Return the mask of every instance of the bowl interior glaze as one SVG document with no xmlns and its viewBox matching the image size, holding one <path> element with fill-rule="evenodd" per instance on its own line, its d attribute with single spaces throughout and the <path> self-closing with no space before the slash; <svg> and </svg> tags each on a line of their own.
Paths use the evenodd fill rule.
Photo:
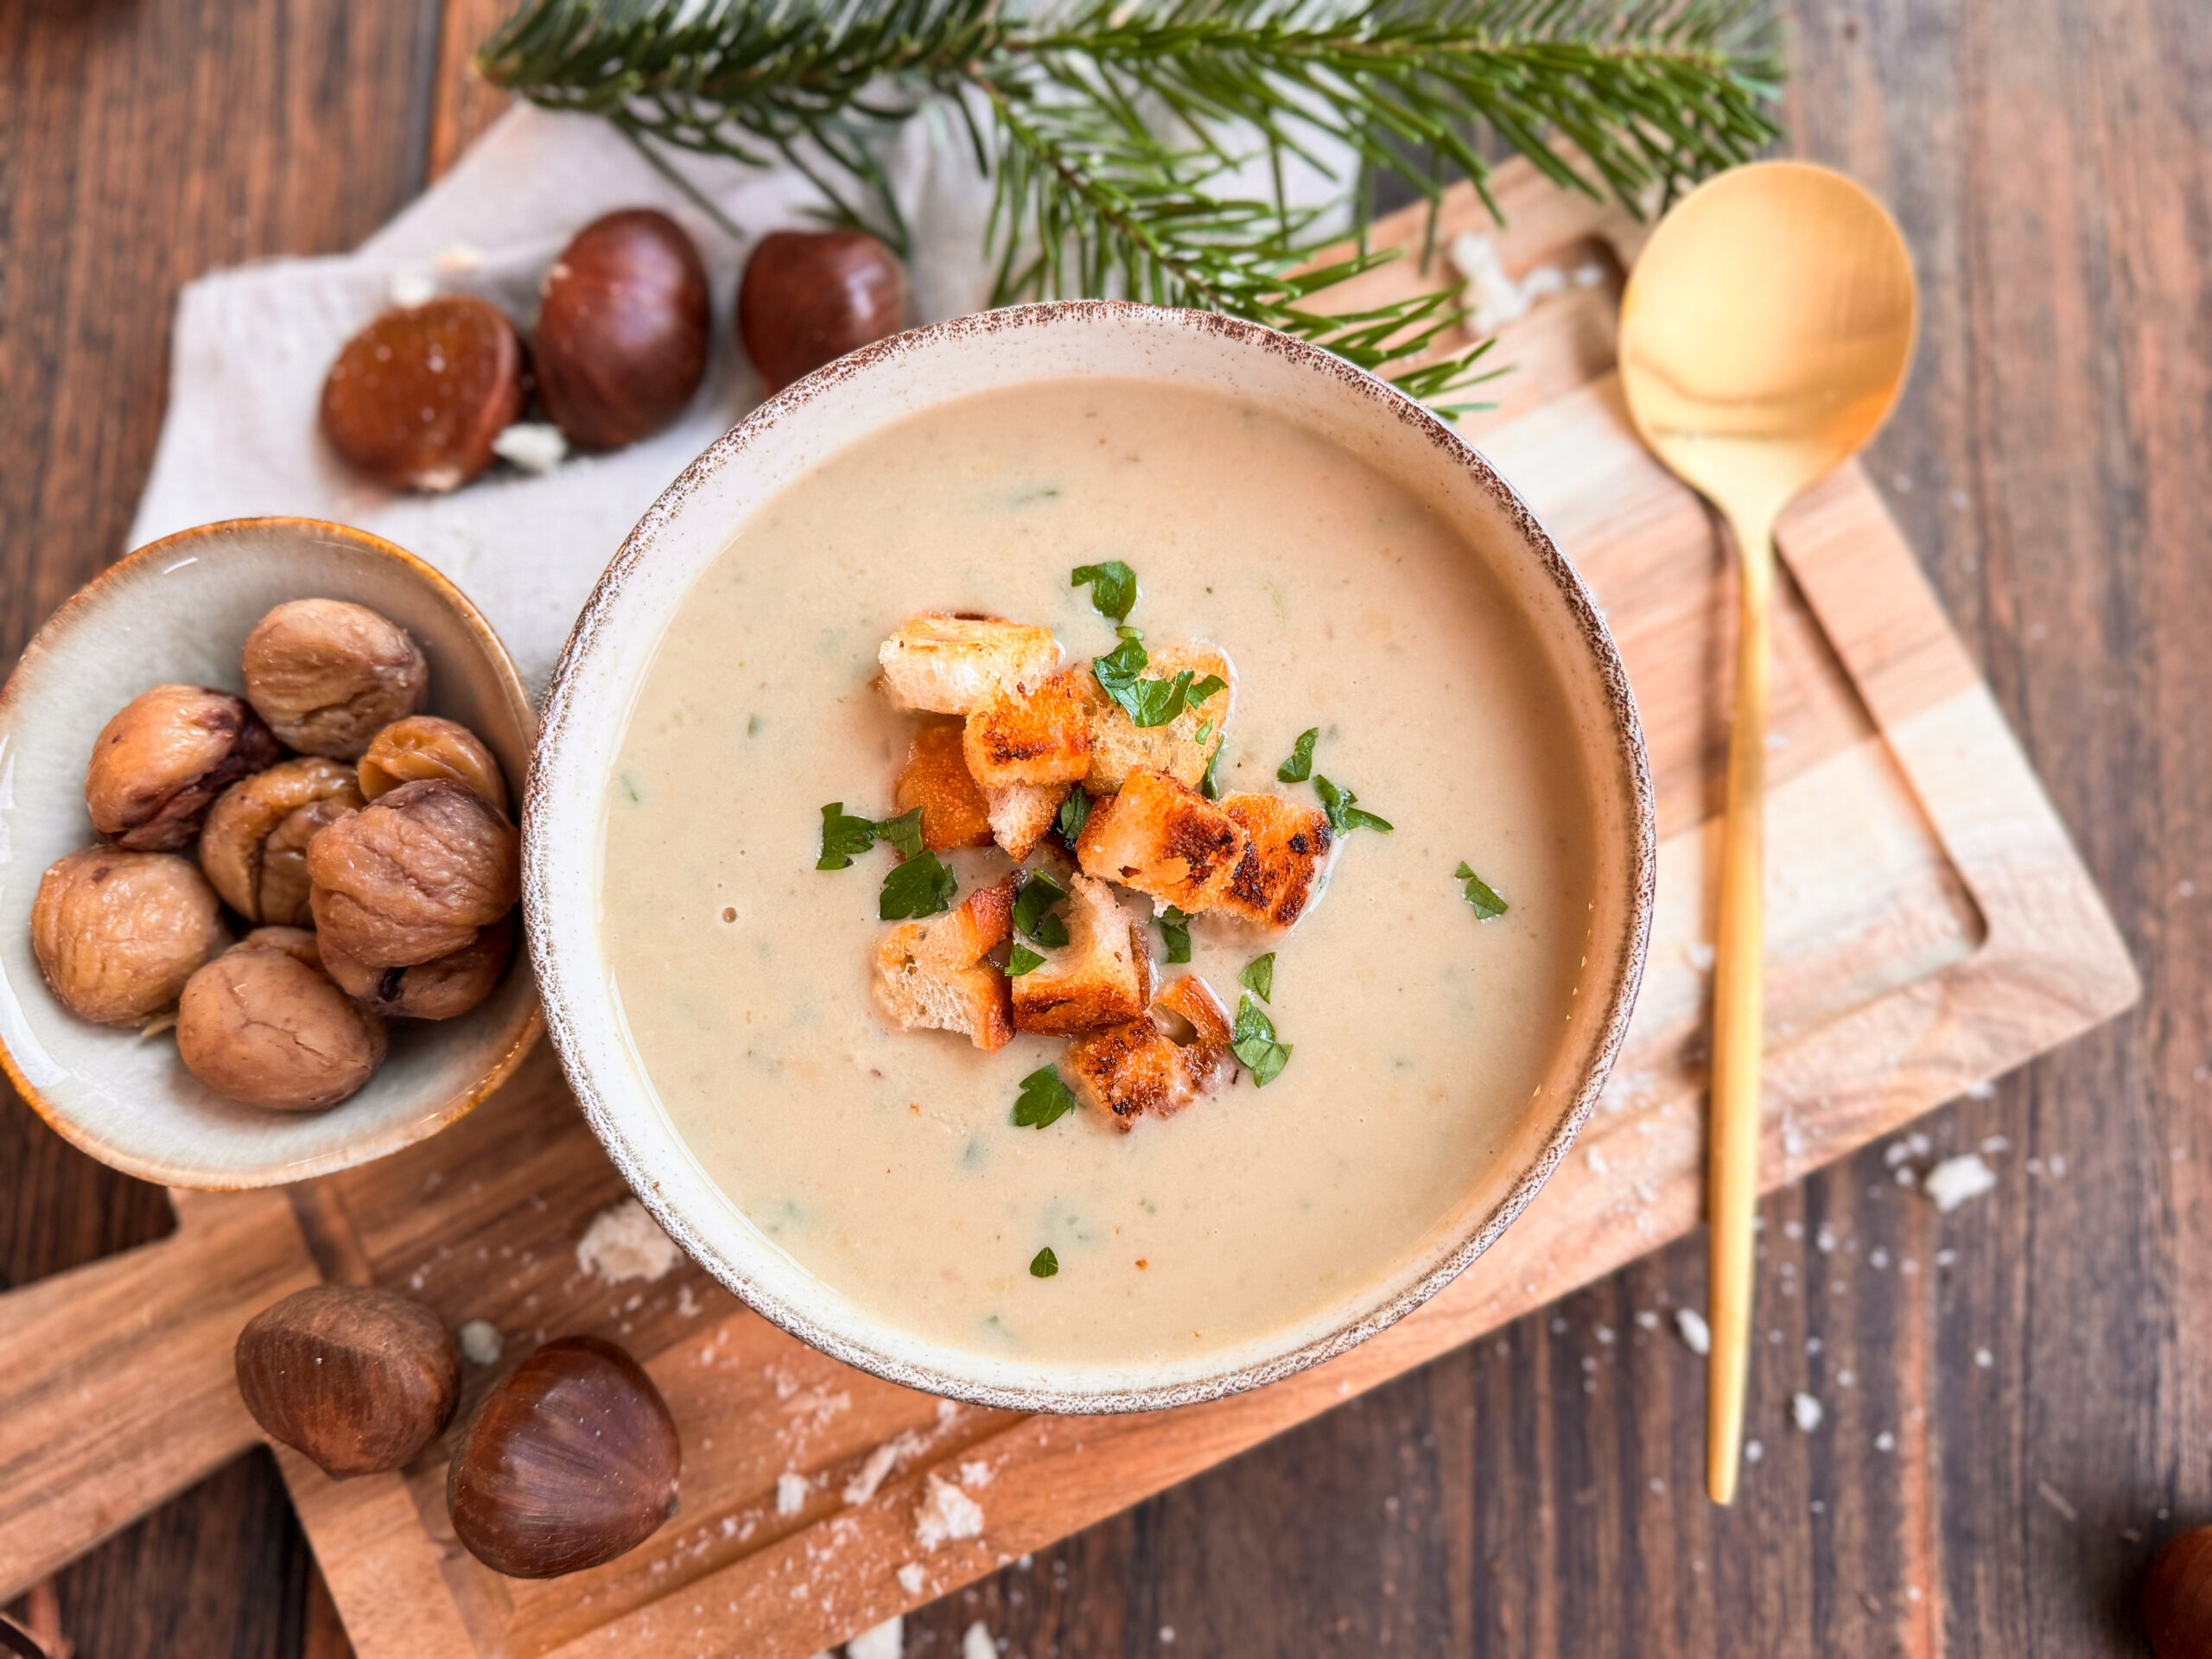
<svg viewBox="0 0 2212 1659">
<path fill-rule="evenodd" d="M 1430 1296 L 1483 1251 L 1536 1192 L 1591 1107 L 1625 1030 L 1648 935 L 1656 855 L 1652 800 L 1640 728 L 1620 660 L 1586 590 L 1523 504 L 1481 458 L 1419 404 L 1330 354 L 1258 327 L 1212 315 L 1109 302 L 1081 302 L 994 311 L 900 335 L 834 364 L 791 387 L 720 440 L 677 480 L 625 543 L 578 621 L 550 690 L 524 819 L 524 908 L 550 1028 L 573 1088 L 620 1168 L 671 1236 L 756 1310 L 824 1351 L 892 1381 L 979 1403 L 1071 1412 L 1147 1409 L 1211 1397 L 1283 1376 L 1364 1339 Z M 978 391 L 1084 375 L 1213 389 L 1253 401 L 1343 447 L 1434 505 L 1494 566 L 1541 641 L 1569 707 L 1598 823 L 1591 947 L 1553 1072 L 1486 1178 L 1465 1195 L 1441 1249 L 1323 1317 L 1190 1363 L 1048 1368 L 927 1341 L 858 1309 L 769 1243 L 707 1175 L 671 1122 L 627 1036 L 620 1000 L 603 965 L 598 910 L 605 796 L 638 690 L 667 626 L 700 574 L 727 548 L 748 512 L 834 451 L 907 416 Z"/>
</svg>

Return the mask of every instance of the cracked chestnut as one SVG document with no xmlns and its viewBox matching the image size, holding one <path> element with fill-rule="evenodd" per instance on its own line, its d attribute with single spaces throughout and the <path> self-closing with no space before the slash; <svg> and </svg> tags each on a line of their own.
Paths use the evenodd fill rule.
<svg viewBox="0 0 2212 1659">
<path fill-rule="evenodd" d="M 96 738 L 83 789 L 95 829 L 130 850 L 175 851 L 192 845 L 213 801 L 234 781 L 273 765 L 282 755 L 276 739 L 254 709 L 238 698 L 209 688 L 163 683 L 137 696 L 110 720 Z"/>
<path fill-rule="evenodd" d="M 281 926 L 260 929 L 194 973 L 180 996 L 175 1034 L 181 1059 L 202 1083 L 228 1098 L 269 1109 L 301 1112 L 324 1109 L 349 1097 L 366 1084 L 386 1053 L 386 1033 L 381 1015 L 356 1005 L 321 967 L 314 934 L 304 930 Z"/>
</svg>

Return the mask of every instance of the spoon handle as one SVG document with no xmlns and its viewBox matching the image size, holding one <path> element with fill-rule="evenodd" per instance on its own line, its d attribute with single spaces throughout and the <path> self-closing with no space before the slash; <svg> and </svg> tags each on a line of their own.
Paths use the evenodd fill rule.
<svg viewBox="0 0 2212 1659">
<path fill-rule="evenodd" d="M 1752 1307 L 1753 1217 L 1758 1186 L 1762 1030 L 1763 826 L 1773 554 L 1773 515 L 1730 517 L 1739 552 L 1739 624 L 1720 863 L 1711 1071 L 1710 1169 L 1708 1191 L 1710 1346 L 1707 1415 L 1708 1491 L 1714 1503 L 1732 1503 L 1738 1478 Z"/>
</svg>

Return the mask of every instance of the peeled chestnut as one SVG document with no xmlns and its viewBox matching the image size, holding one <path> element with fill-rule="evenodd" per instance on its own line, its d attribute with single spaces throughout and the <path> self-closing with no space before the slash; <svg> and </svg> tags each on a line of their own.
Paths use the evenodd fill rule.
<svg viewBox="0 0 2212 1659">
<path fill-rule="evenodd" d="M 443 1020 L 469 1011 L 490 994 L 499 982 L 512 950 L 517 930 L 515 915 L 512 913 L 478 931 L 474 941 L 461 950 L 415 965 L 378 969 L 356 962 L 327 944 L 321 950 L 321 966 L 347 995 L 384 1016 Z"/>
<path fill-rule="evenodd" d="M 745 267 L 738 298 L 738 324 L 747 352 L 772 393 L 849 352 L 897 333 L 904 325 L 907 300 L 905 272 L 893 254 L 879 240 L 856 230 L 780 231 L 767 235 L 756 245 Z"/>
<path fill-rule="evenodd" d="M 96 738 L 83 789 L 95 829 L 132 850 L 173 851 L 192 844 L 213 800 L 236 779 L 271 765 L 281 757 L 277 741 L 254 710 L 235 696 L 206 688 L 163 683 L 136 696 L 110 720 Z"/>
<path fill-rule="evenodd" d="M 233 1353 L 238 1384 L 247 1409 L 270 1435 L 305 1454 L 327 1474 L 340 1478 L 400 1469 L 450 1421 L 459 1395 L 460 1370 L 454 1343 L 437 1318 L 423 1306 L 394 1294 L 373 1287 L 323 1285 L 296 1292 L 259 1313 L 242 1330 Z"/>
<path fill-rule="evenodd" d="M 372 800 L 405 783 L 442 777 L 463 785 L 504 810 L 508 805 L 508 792 L 499 763 L 484 743 L 463 725 L 435 716 L 417 715 L 395 721 L 378 733 L 359 762 L 358 779 L 360 795 Z"/>
<path fill-rule="evenodd" d="M 317 598 L 281 603 L 263 617 L 248 636 L 242 653 L 247 698 L 287 747 L 310 754 L 358 761 L 383 728 L 421 709 L 428 696 L 429 665 L 408 632 L 371 608 L 345 601 Z"/>
<path fill-rule="evenodd" d="M 2202 1527 L 2177 1535 L 2161 1548 L 2148 1570 L 2141 1592 L 2141 1604 L 2152 1649 L 2158 1659 L 2206 1659 L 2212 1655 L 2212 1527 Z"/>
<path fill-rule="evenodd" d="M 575 236 L 544 277 L 533 347 L 538 395 L 569 440 L 586 448 L 615 448 L 652 434 L 672 419 L 696 393 L 706 370 L 710 320 L 706 272 L 696 246 L 675 220 L 658 210 L 635 209 L 607 213 Z"/>
<path fill-rule="evenodd" d="M 32 906 L 31 926 L 34 951 L 54 994 L 79 1017 L 111 1025 L 137 1023 L 175 1003 L 191 976 L 229 941 L 216 893 L 190 860 L 172 854 L 133 852 L 102 846 L 67 855 L 43 873 Z"/>
<path fill-rule="evenodd" d="M 309 921 L 306 846 L 323 826 L 363 803 L 353 771 L 336 761 L 316 757 L 286 761 L 234 784 L 214 803 L 201 833 L 199 850 L 201 868 L 225 901 L 250 922 L 296 925 Z"/>
<path fill-rule="evenodd" d="M 321 401 L 321 423 L 327 439 L 346 460 L 387 486 L 435 493 L 448 492 L 481 473 L 493 461 L 494 438 L 521 416 L 525 399 L 522 346 L 513 327 L 497 308 L 477 298 L 449 296 L 385 312 L 346 343 L 327 374 Z"/>
<path fill-rule="evenodd" d="M 316 963 L 312 935 L 294 928 L 261 929 L 192 975 L 180 998 L 175 1035 L 181 1059 L 199 1080 L 228 1098 L 272 1110 L 321 1110 L 349 1097 L 367 1082 L 385 1055 L 386 1034 L 382 1017 L 353 1003 Z"/>
<path fill-rule="evenodd" d="M 518 836 L 505 814 L 473 791 L 447 779 L 429 779 L 402 785 L 341 818 L 315 837 L 308 854 L 313 915 L 327 946 L 367 968 L 408 967 L 466 949 L 475 943 L 478 931 L 507 914 L 519 898 Z"/>
<path fill-rule="evenodd" d="M 496 1571 L 517 1578 L 547 1578 L 599 1565 L 626 1553 L 648 1537 L 676 1510 L 681 1449 L 672 1415 L 650 1377 L 625 1350 L 594 1337 L 571 1337 L 548 1343 L 524 1362 L 487 1396 L 466 1430 L 448 1471 L 448 1503 L 454 1534 L 474 1555 Z"/>
</svg>

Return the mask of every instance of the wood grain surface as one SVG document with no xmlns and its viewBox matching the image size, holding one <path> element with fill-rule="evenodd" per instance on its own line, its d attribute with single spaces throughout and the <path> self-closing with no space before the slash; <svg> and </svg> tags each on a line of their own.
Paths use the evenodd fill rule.
<svg viewBox="0 0 2212 1659">
<path fill-rule="evenodd" d="M 1780 1335 L 1755 1357 L 1753 1414 L 1777 1426 L 1798 1389 L 1827 1402 L 1819 1433 L 1774 1429 L 1733 1513 L 1694 1499 L 1703 1431 L 1698 1362 L 1636 1313 L 1702 1300 L 1700 1247 L 1681 1244 L 908 1620 L 908 1653 L 952 1654 L 976 1618 L 1017 1654 L 2139 1652 L 2132 1586 L 2160 1535 L 2212 1516 L 2204 1313 L 2212 1266 L 2212 521 L 2202 492 L 2212 399 L 2212 35 L 2198 2 L 1799 6 L 1790 120 L 1800 151 L 1845 164 L 1893 202 L 1916 249 L 1929 304 L 1920 367 L 1872 466 L 2113 905 L 2150 988 L 2136 1014 L 1925 1125 L 1939 1148 L 2004 1138 L 1998 1193 L 1945 1219 L 1904 1196 L 1875 1153 L 1767 1202 L 1760 1294 Z M 339 0 L 18 4 L 0 9 L 0 647 L 16 648 L 52 605 L 116 552 L 159 424 L 168 310 L 180 280 L 239 258 L 348 246 L 421 186 L 431 152 L 456 149 L 488 100 L 441 91 L 484 5 L 346 6 Z M 61 1573 L 62 1624 L 84 1655 L 339 1652 L 270 1459 L 257 1452 Z M 10 1102 L 0 1116 L 0 1273 L 15 1286 L 163 1231 L 167 1201 L 79 1160 Z"/>
</svg>

